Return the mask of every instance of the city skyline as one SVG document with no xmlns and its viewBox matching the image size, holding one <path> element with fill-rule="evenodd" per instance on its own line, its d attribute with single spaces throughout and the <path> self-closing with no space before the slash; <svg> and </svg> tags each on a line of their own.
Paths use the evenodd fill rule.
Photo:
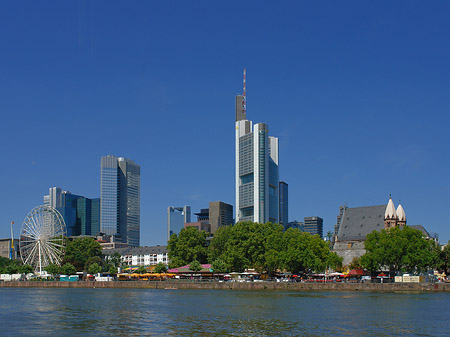
<svg viewBox="0 0 450 337">
<path fill-rule="evenodd" d="M 407 210 L 408 224 L 425 226 L 429 231 L 439 233 L 442 244 L 450 239 L 450 215 L 444 212 L 450 201 L 450 160 L 447 155 L 450 138 L 446 126 L 449 122 L 450 90 L 448 3 L 378 2 L 374 5 L 355 2 L 345 5 L 332 2 L 278 6 L 255 6 L 249 3 L 221 4 L 195 3 L 117 5 L 99 1 L 94 3 L 29 3 L 27 11 L 18 3 L 5 3 L 0 28 L 7 33 L 0 58 L 3 121 L 0 126 L 0 152 L 5 161 L 0 170 L 3 177 L 0 220 L 0 238 L 10 237 L 10 222 L 15 221 L 14 233 L 17 238 L 24 217 L 34 207 L 42 203 L 42 197 L 51 186 L 59 186 L 77 195 L 98 199 L 100 188 L 99 158 L 109 153 L 122 155 L 141 164 L 141 245 L 164 244 L 167 236 L 167 206 L 188 205 L 198 211 L 211 200 L 221 200 L 235 206 L 234 141 L 233 133 L 235 96 L 242 91 L 242 68 L 247 67 L 247 106 L 253 121 L 267 123 L 280 140 L 280 178 L 289 184 L 289 221 L 315 216 L 323 217 L 324 233 L 332 231 L 341 205 L 356 207 L 384 204 L 391 193 Z"/>
</svg>

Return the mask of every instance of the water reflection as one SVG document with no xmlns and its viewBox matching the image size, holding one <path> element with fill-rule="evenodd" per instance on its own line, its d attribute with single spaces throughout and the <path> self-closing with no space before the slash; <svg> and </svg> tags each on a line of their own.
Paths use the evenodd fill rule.
<svg viewBox="0 0 450 337">
<path fill-rule="evenodd" d="M 345 336 L 352 335 L 380 336 L 401 335 L 446 335 L 448 315 L 444 309 L 450 305 L 450 294 L 393 294 L 337 292 L 292 292 L 258 291 L 196 290 L 108 289 L 38 289 L 2 288 L 0 292 L 0 317 L 2 324 L 2 335 L 47 336 L 73 335 L 96 336 L 177 335 L 191 336 L 204 335 L 257 336 L 302 335 L 318 336 L 329 334 Z"/>
</svg>

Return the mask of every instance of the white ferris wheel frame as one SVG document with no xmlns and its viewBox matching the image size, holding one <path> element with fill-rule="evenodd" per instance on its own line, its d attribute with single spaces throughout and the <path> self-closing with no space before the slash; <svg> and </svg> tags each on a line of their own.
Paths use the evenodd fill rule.
<svg viewBox="0 0 450 337">
<path fill-rule="evenodd" d="M 46 205 L 41 205 L 32 209 L 25 218 L 20 233 L 20 241 L 19 245 L 20 253 L 23 263 L 32 266 L 34 270 L 42 274 L 43 269 L 50 264 L 54 263 L 60 266 L 65 253 L 67 237 L 66 225 L 60 212 L 54 208 Z"/>
</svg>

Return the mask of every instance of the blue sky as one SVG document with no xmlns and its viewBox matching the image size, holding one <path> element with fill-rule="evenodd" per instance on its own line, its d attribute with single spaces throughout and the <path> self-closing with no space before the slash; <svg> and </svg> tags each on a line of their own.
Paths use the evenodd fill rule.
<svg viewBox="0 0 450 337">
<path fill-rule="evenodd" d="M 396 206 L 401 199 L 410 225 L 423 224 L 429 231 L 439 233 L 441 242 L 450 240 L 450 158 L 449 154 L 450 96 L 450 3 L 446 1 L 376 1 L 259 2 L 151 1 L 11 1 L 0 3 L 0 114 L 1 193 L 0 238 L 10 237 L 9 221 L 16 221 L 15 235 L 29 210 L 40 204 L 49 187 L 56 186 L 90 198 L 100 197 L 100 156 L 110 154 L 130 158 L 141 165 L 141 245 L 166 244 L 166 207 L 189 204 L 195 212 L 218 199 L 234 205 L 234 96 L 242 91 L 242 69 L 247 68 L 247 117 L 255 122 L 267 122 L 271 135 L 280 137 L 280 178 L 289 184 L 289 218 L 293 221 L 316 215 L 324 218 L 324 232 L 333 229 L 340 206 L 345 203 L 351 207 L 385 204 L 391 193 Z"/>
</svg>

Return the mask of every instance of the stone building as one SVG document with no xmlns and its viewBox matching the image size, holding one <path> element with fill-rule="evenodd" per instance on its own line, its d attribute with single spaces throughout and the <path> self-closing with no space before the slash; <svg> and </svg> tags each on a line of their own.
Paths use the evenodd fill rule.
<svg viewBox="0 0 450 337">
<path fill-rule="evenodd" d="M 351 208 L 344 206 L 340 206 L 340 213 L 337 218 L 337 222 L 333 239 L 333 250 L 339 255 L 343 257 L 343 264 L 347 265 L 356 257 L 361 257 L 365 252 L 364 243 L 368 234 L 376 230 L 380 230 L 386 228 L 391 228 L 406 225 L 406 215 L 404 209 L 400 204 L 396 210 L 391 197 L 387 205 L 368 206 Z"/>
</svg>

